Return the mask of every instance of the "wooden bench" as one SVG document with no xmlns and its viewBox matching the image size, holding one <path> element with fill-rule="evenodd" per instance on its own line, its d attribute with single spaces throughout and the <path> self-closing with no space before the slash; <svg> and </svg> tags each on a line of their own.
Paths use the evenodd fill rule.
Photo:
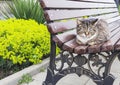
<svg viewBox="0 0 120 85">
<path fill-rule="evenodd" d="M 117 57 L 120 59 L 119 55 L 120 47 L 120 18 L 117 7 L 114 1 L 115 0 L 40 0 L 40 3 L 44 11 L 44 14 L 47 22 L 47 26 L 51 36 L 51 46 L 50 63 L 48 68 L 47 73 L 46 79 L 43 85 L 55 85 L 60 79 L 68 74 L 72 73 L 76 73 L 78 76 L 85 75 L 89 77 L 98 85 L 112 85 L 114 81 L 114 76 L 110 73 L 111 65 L 115 58 Z M 110 39 L 109 41 L 102 44 L 90 46 L 77 44 L 75 40 L 76 38 L 76 31 L 75 29 L 77 25 L 76 24 L 76 19 L 79 18 L 92 17 L 90 16 L 104 19 L 108 22 L 109 26 L 110 34 Z M 56 57 L 56 45 L 63 51 L 60 53 L 60 57 Z M 60 66 L 58 67 L 57 68 L 56 62 L 57 61 L 61 62 Z M 96 72 L 94 69 L 95 66 L 98 70 Z M 63 66 L 67 63 L 68 66 Z M 85 67 L 86 64 L 88 64 L 88 67 Z"/>
</svg>

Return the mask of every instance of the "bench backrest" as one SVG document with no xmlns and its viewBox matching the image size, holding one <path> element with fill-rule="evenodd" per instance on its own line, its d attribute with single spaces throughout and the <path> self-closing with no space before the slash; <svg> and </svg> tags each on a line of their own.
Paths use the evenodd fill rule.
<svg viewBox="0 0 120 85">
<path fill-rule="evenodd" d="M 114 1 L 115 0 L 59 0 L 61 1 L 55 0 L 41 0 L 41 4 L 45 11 L 45 16 L 48 23 L 48 28 L 51 33 L 56 33 L 65 31 L 69 29 L 75 28 L 76 27 L 76 23 L 75 18 L 79 18 L 88 17 L 92 16 L 101 18 L 105 19 L 109 19 L 115 17 L 117 18 L 118 14 L 119 15 L 117 7 Z M 108 20 L 109 24 L 111 21 Z"/>
<path fill-rule="evenodd" d="M 110 31 L 112 32 L 111 34 L 111 38 L 116 39 L 111 43 L 113 44 L 117 42 L 118 38 L 119 35 L 117 35 L 114 34 L 116 34 L 116 32 L 120 31 L 120 30 L 116 28 L 119 28 L 119 23 L 120 22 L 116 22 L 120 19 L 120 18 L 119 14 L 118 9 L 114 1 L 115 0 L 40 0 L 40 3 L 44 10 L 45 17 L 47 22 L 48 29 L 51 34 L 54 35 L 53 40 L 58 43 L 58 44 L 60 47 L 63 46 L 62 48 L 64 48 L 73 51 L 72 47 L 73 49 L 74 47 L 74 51 L 79 51 L 76 48 L 78 46 L 77 44 L 73 42 L 76 35 L 76 31 L 73 29 L 77 27 L 76 23 L 76 19 L 78 18 L 95 17 L 104 19 L 109 23 Z M 102 47 L 104 46 L 104 45 L 101 46 L 103 50 L 107 48 Z M 107 45 L 105 43 L 105 47 L 106 45 L 107 47 L 109 43 L 107 43 Z M 88 51 L 90 49 L 87 49 L 87 50 Z M 114 35 L 116 35 L 114 36 L 116 37 L 113 37 Z M 89 47 L 85 47 L 87 48 Z M 81 52 L 77 52 L 79 53 Z M 67 48 L 68 47 L 70 48 Z"/>
</svg>

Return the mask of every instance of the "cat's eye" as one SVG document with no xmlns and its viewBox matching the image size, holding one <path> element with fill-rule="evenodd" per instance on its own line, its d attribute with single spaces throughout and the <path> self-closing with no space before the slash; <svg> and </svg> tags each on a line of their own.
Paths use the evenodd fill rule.
<svg viewBox="0 0 120 85">
<path fill-rule="evenodd" d="M 77 27 L 81 27 L 82 26 L 78 24 Z"/>
</svg>

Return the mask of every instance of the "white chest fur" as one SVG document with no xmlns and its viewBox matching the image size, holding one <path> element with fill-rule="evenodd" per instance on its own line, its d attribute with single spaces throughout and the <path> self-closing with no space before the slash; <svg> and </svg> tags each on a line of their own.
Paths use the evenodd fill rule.
<svg viewBox="0 0 120 85">
<path fill-rule="evenodd" d="M 87 37 L 78 35 L 76 36 L 77 40 L 79 40 L 82 44 L 86 44 L 90 41 L 95 39 L 98 35 L 98 30 L 96 30 L 95 34 L 88 38 Z"/>
</svg>

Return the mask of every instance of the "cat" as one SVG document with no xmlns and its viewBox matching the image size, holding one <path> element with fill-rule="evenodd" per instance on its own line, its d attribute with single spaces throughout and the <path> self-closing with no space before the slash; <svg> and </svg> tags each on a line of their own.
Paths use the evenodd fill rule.
<svg viewBox="0 0 120 85">
<path fill-rule="evenodd" d="M 76 42 L 79 44 L 93 45 L 100 44 L 109 40 L 110 37 L 109 36 L 110 32 L 109 31 L 107 22 L 105 20 L 96 18 L 90 18 L 86 19 L 77 19 L 77 25 L 76 29 L 77 33 L 76 38 Z"/>
</svg>

